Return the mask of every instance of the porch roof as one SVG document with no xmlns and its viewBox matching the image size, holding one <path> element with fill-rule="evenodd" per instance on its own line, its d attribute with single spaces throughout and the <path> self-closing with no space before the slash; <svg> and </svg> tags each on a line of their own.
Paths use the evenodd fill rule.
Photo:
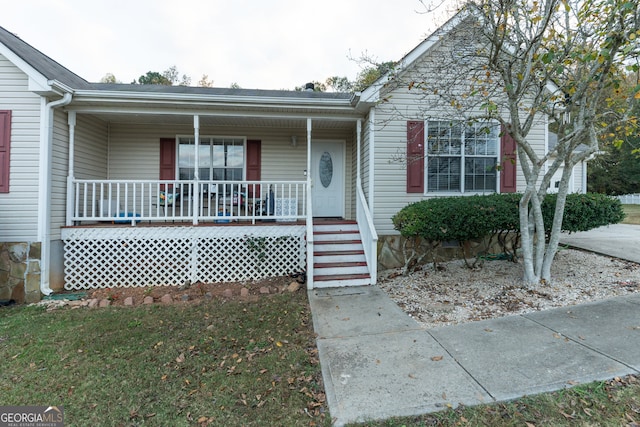
<svg viewBox="0 0 640 427">
<path fill-rule="evenodd" d="M 336 129 L 351 129 L 355 120 L 362 118 L 362 113 L 356 111 L 352 95 L 345 93 L 329 93 L 302 91 L 215 88 L 151 85 L 117 84 L 91 84 L 92 88 L 75 91 L 73 101 L 64 109 L 79 113 L 92 114 L 106 121 L 120 123 L 143 123 L 152 124 L 159 123 L 186 124 L 192 122 L 192 117 L 198 115 L 203 125 L 305 127 L 306 119 L 311 118 L 322 127 Z"/>
</svg>

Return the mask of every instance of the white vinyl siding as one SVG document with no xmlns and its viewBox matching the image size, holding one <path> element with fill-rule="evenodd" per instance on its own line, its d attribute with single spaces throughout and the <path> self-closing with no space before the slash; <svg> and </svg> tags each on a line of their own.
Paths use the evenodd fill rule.
<svg viewBox="0 0 640 427">
<path fill-rule="evenodd" d="M 75 133 L 74 175 L 77 179 L 107 179 L 107 125 L 93 116 L 77 114 Z M 67 180 L 69 164 L 69 135 L 68 114 L 57 108 L 54 112 L 54 131 L 53 138 L 51 198 L 51 231 L 53 239 L 60 239 L 60 227 L 65 226 L 66 216 L 66 202 Z"/>
<path fill-rule="evenodd" d="M 0 54 L 0 110 L 12 110 L 10 165 L 10 186 L 9 193 L 0 194 L 0 224 L 0 241 L 11 242 L 35 241 L 37 237 L 39 169 L 41 97 L 32 93 L 28 89 L 28 77 L 3 56 Z"/>
<path fill-rule="evenodd" d="M 108 175 L 108 125 L 104 122 L 92 116 L 78 114 L 76 120 L 75 139 L 74 174 L 76 178 L 87 179 L 106 179 Z"/>
<path fill-rule="evenodd" d="M 65 225 L 66 211 L 66 178 L 68 174 L 69 134 L 69 130 L 67 114 L 59 109 L 54 109 L 52 158 L 51 173 L 51 196 L 50 200 L 51 228 L 51 235 L 53 239 L 60 239 L 60 227 Z"/>
<path fill-rule="evenodd" d="M 111 124 L 109 135 L 109 179 L 159 179 L 159 138 L 172 138 L 193 135 L 193 128 L 188 126 L 162 126 Z M 301 135 L 306 131 L 301 129 L 255 128 L 210 127 L 202 126 L 199 131 L 200 135 L 220 135 L 245 138 L 249 140 L 261 140 L 261 179 L 267 181 L 303 181 L 307 179 L 304 173 L 307 167 L 306 137 L 298 136 L 297 146 L 291 145 L 291 135 Z M 346 177 L 352 176 L 354 166 L 352 156 L 353 139 L 351 132 L 313 130 L 313 138 L 321 140 L 328 139 L 346 140 Z M 351 180 L 347 178 L 345 182 L 345 202 L 347 218 L 352 218 L 353 189 Z"/>
<path fill-rule="evenodd" d="M 399 233 L 393 228 L 391 217 L 408 204 L 430 197 L 440 197 L 444 195 L 437 192 L 428 192 L 424 194 L 406 192 L 406 165 L 397 160 L 406 157 L 407 139 L 407 120 L 423 120 L 429 117 L 434 118 L 447 118 L 447 111 L 424 111 L 429 102 L 420 91 L 411 91 L 403 86 L 384 94 L 389 101 L 375 106 L 375 157 L 374 161 L 375 175 L 375 199 L 374 222 L 379 235 L 391 235 Z M 533 127 L 528 136 L 529 142 L 540 155 L 544 154 L 545 146 L 546 125 L 542 117 Z M 523 191 L 525 184 L 524 176 L 518 158 L 517 177 L 517 191 Z M 425 62 L 429 60 L 429 52 L 424 57 Z"/>
</svg>

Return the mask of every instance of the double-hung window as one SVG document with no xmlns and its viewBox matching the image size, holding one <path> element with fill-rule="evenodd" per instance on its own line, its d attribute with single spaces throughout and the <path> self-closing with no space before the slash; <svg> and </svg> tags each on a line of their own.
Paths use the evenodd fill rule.
<svg viewBox="0 0 640 427">
<path fill-rule="evenodd" d="M 239 181 L 244 179 L 244 158 L 245 142 L 244 138 L 222 137 L 201 137 L 198 149 L 198 165 L 199 179 L 203 181 Z M 195 139 L 188 138 L 179 138 L 178 151 L 178 175 L 180 180 L 194 180 L 195 168 Z"/>
<path fill-rule="evenodd" d="M 459 121 L 449 121 L 427 120 L 426 125 L 426 168 L 427 192 L 495 192 L 497 187 L 497 175 L 496 168 L 498 156 L 500 126 L 496 123 L 467 123 Z"/>
</svg>

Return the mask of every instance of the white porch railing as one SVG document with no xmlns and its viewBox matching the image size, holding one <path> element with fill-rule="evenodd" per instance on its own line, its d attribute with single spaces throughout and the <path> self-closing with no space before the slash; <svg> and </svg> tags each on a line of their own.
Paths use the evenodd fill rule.
<svg viewBox="0 0 640 427">
<path fill-rule="evenodd" d="M 363 246 L 372 284 L 375 284 L 377 280 L 377 246 L 378 236 L 374 226 L 372 217 L 362 190 L 360 186 L 356 186 L 356 190 L 357 194 L 356 199 L 356 217 L 358 226 L 360 233 Z"/>
<path fill-rule="evenodd" d="M 138 221 L 192 221 L 195 225 L 200 221 L 212 221 L 218 223 L 225 223 L 238 220 L 249 221 L 294 221 L 306 218 L 307 200 L 307 181 L 223 181 L 155 180 L 92 180 L 76 179 L 72 181 L 71 192 L 68 196 L 73 202 L 68 204 L 67 225 L 72 225 L 81 222 L 111 222 L 135 225 Z"/>
</svg>

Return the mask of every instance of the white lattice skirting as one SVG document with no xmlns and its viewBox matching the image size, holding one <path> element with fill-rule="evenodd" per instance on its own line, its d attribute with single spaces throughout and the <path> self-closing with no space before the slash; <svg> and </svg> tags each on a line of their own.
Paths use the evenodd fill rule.
<svg viewBox="0 0 640 427">
<path fill-rule="evenodd" d="M 229 282 L 285 275 L 304 270 L 306 265 L 305 226 L 297 225 L 283 226 L 185 227 L 73 228 L 63 229 L 65 289 L 72 290 L 120 287 L 182 285 L 188 280 L 192 283 L 199 282 Z"/>
</svg>

